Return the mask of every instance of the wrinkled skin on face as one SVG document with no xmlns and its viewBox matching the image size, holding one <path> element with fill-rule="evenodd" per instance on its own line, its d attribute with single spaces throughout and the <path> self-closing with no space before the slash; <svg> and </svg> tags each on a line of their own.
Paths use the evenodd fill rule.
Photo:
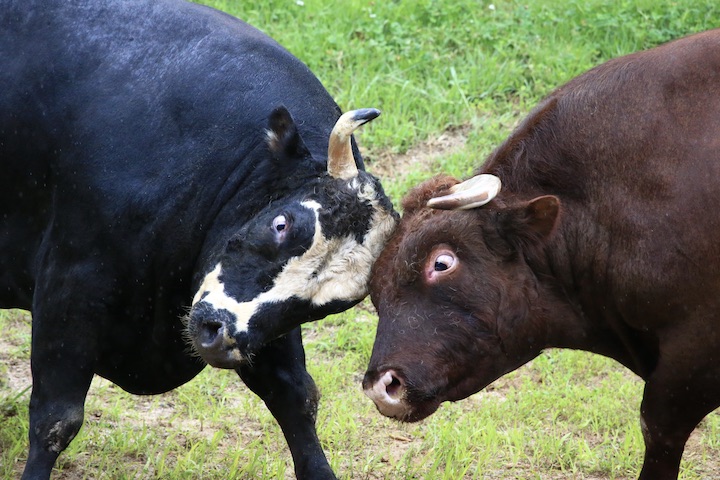
<svg viewBox="0 0 720 480">
<path fill-rule="evenodd" d="M 425 182 L 410 192 L 403 202 L 404 214 L 402 221 L 376 264 L 371 285 L 371 297 L 380 317 L 375 344 L 363 387 L 383 414 L 404 421 L 418 421 L 432 414 L 443 401 L 457 401 L 475 393 L 502 375 L 513 370 L 538 355 L 544 343 L 544 334 L 536 319 L 534 300 L 538 297 L 537 282 L 522 254 L 550 233 L 556 220 L 558 205 L 553 197 L 544 197 L 534 202 L 516 202 L 497 199 L 482 208 L 467 210 L 434 210 L 425 206 L 430 198 L 440 195 L 458 182 L 450 177 L 440 176 Z"/>
<path fill-rule="evenodd" d="M 274 180 L 274 196 L 244 223 L 235 228 L 227 228 L 214 252 L 209 256 L 194 297 L 188 323 L 188 332 L 194 347 L 207 362 L 216 367 L 235 368 L 251 359 L 254 353 L 269 341 L 282 335 L 299 325 L 349 308 L 366 296 L 371 267 L 395 225 L 397 216 L 377 179 L 362 170 L 348 179 L 336 178 L 317 168 L 321 163 L 311 157 L 290 118 L 272 119 L 268 136 L 270 153 L 282 166 L 274 170 L 279 179 Z"/>
</svg>

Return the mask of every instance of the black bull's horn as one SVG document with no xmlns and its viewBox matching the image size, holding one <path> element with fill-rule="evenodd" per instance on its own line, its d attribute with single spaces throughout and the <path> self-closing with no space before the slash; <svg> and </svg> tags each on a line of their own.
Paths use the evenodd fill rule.
<svg viewBox="0 0 720 480">
<path fill-rule="evenodd" d="M 328 150 L 328 174 L 335 178 L 348 179 L 357 176 L 358 171 L 352 151 L 351 142 L 351 135 L 357 128 L 379 116 L 381 112 L 373 108 L 367 108 L 345 112 L 337 121 L 330 135 Z"/>
</svg>

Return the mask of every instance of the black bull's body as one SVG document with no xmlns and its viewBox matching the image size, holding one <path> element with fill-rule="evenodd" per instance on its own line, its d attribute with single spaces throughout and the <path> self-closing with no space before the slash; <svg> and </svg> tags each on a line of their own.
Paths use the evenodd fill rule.
<svg viewBox="0 0 720 480">
<path fill-rule="evenodd" d="M 646 449 L 641 478 L 651 480 L 676 478 L 686 439 L 701 420 L 720 405 L 720 121 L 720 31 L 715 30 L 607 62 L 568 82 L 546 98 L 487 160 L 474 178 L 463 183 L 443 175 L 419 185 L 405 197 L 403 220 L 376 263 L 370 291 L 380 316 L 377 335 L 364 386 L 383 414 L 403 420 L 415 421 L 432 414 L 442 401 L 463 399 L 538 355 L 544 348 L 561 347 L 585 350 L 612 357 L 645 379 L 641 413 Z"/>
<path fill-rule="evenodd" d="M 261 32 L 227 15 L 205 7 L 179 1 L 2 1 L 0 20 L 0 307 L 32 310 L 32 359 L 33 387 L 30 404 L 30 450 L 24 477 L 47 478 L 59 453 L 67 446 L 82 425 L 84 400 L 93 375 L 97 373 L 132 393 L 149 394 L 167 391 L 192 379 L 206 365 L 190 348 L 187 335 L 200 354 L 213 365 L 236 369 L 247 385 L 265 400 L 288 440 L 298 476 L 333 477 L 315 434 L 317 391 L 306 371 L 299 324 L 350 307 L 364 296 L 371 264 L 394 223 L 394 213 L 377 180 L 362 170 L 362 161 L 347 129 L 335 136 L 347 140 L 347 148 L 337 148 L 350 162 L 329 173 L 328 140 L 341 111 L 308 68 Z M 376 111 L 364 111 L 346 122 L 353 128 L 377 115 Z M 352 271 L 336 264 L 355 254 Z M 347 275 L 337 290 L 332 288 L 339 275 Z"/>
</svg>

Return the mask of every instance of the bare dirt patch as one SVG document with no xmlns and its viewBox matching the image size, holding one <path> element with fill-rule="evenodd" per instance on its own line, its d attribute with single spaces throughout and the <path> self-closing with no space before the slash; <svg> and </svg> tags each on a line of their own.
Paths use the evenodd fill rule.
<svg viewBox="0 0 720 480">
<path fill-rule="evenodd" d="M 3 334 L 0 337 L 0 392 L 5 389 L 9 392 L 17 392 L 22 391 L 30 387 L 31 383 L 31 377 L 30 364 L 28 360 L 29 351 L 24 351 L 27 339 L 16 336 L 10 336 Z M 13 311 L 8 314 L 7 323 L 12 326 L 8 331 L 23 331 L 30 335 L 30 316 L 20 311 Z"/>
<path fill-rule="evenodd" d="M 470 124 L 446 130 L 439 136 L 417 144 L 404 153 L 399 154 L 386 150 L 375 152 L 367 159 L 368 169 L 381 178 L 391 178 L 396 179 L 406 176 L 409 172 L 426 171 L 430 172 L 440 158 L 461 150 L 465 145 L 471 128 Z"/>
</svg>

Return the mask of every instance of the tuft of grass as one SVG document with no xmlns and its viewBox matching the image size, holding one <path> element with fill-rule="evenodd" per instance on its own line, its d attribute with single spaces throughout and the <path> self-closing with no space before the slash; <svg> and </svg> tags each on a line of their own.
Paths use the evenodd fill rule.
<svg viewBox="0 0 720 480">
<path fill-rule="evenodd" d="M 318 431 L 332 466 L 342 479 L 439 479 L 534 478 L 538 479 L 633 478 L 639 470 L 643 447 L 638 416 L 643 383 L 609 359 L 582 352 L 553 349 L 464 401 L 443 405 L 437 413 L 418 424 L 401 424 L 381 416 L 361 392 L 360 382 L 369 357 L 377 321 L 367 301 L 355 309 L 304 327 L 308 367 L 323 395 L 317 421 Z M 238 479 L 293 478 L 290 456 L 278 426 L 259 399 L 243 386 L 233 371 L 207 369 L 191 382 L 165 395 L 133 397 L 107 381 L 95 378 L 88 397 L 85 426 L 58 462 L 55 477 L 65 479 L 88 478 Z M 0 385 L 0 405 L 13 404 L 12 414 L 0 416 L 0 476 L 5 479 L 19 476 L 26 454 L 28 391 L 7 389 L 7 382 Z M 682 479 L 714 478 L 720 470 L 719 456 L 720 415 L 714 413 L 705 420 L 692 439 L 683 466 Z M 4 338 L 23 338 L 28 327 L 26 314 L 0 312 L 0 329 Z M 4 348 L 0 353 L 0 362 L 9 360 Z"/>
<path fill-rule="evenodd" d="M 420 141 L 451 127 L 474 122 L 488 113 L 494 116 L 525 110 L 558 85 L 606 59 L 659 44 L 678 37 L 717 26 L 720 8 L 714 0 L 641 1 L 567 0 L 522 1 L 432 0 L 372 2 L 362 0 L 338 0 L 331 2 L 316 0 L 269 0 L 263 3 L 228 0 L 202 0 L 248 21 L 276 39 L 310 67 L 344 109 L 372 106 L 384 110 L 385 116 L 367 127 L 362 134 L 365 146 L 401 152 Z"/>
</svg>

